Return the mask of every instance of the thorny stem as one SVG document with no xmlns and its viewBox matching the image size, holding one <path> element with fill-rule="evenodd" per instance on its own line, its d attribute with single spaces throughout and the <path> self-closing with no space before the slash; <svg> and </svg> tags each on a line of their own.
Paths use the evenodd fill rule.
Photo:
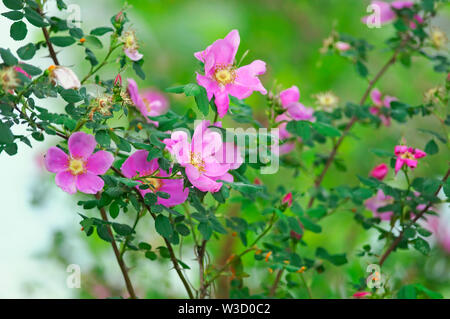
<svg viewBox="0 0 450 319">
<path fill-rule="evenodd" d="M 339 139 L 338 139 L 331 152 L 320 175 L 315 179 L 314 185 L 316 189 L 320 186 L 326 174 L 334 160 L 336 156 L 338 150 L 349 131 L 358 120 L 359 119 L 354 115 L 344 129 Z M 363 106 L 367 99 L 370 93 L 374 86 L 389 68 L 391 66 L 395 63 L 398 55 L 403 48 L 406 44 L 410 37 L 406 37 L 403 41 L 401 45 L 396 49 L 393 55 L 369 83 L 369 84 L 362 97 L 359 103 L 360 106 Z M 308 204 L 308 208 L 311 208 L 315 200 L 315 196 L 311 196 Z"/>
<path fill-rule="evenodd" d="M 50 39 L 49 33 L 46 27 L 42 27 L 42 29 L 44 36 L 49 52 L 50 56 L 53 61 L 54 64 L 56 65 L 60 65 L 55 51 Z M 45 16 L 40 8 L 35 10 L 42 16 Z"/>
<path fill-rule="evenodd" d="M 198 256 L 199 270 L 200 282 L 199 297 L 200 299 L 204 299 L 207 293 L 207 287 L 205 286 L 204 273 L 204 256 L 205 256 L 207 240 L 203 240 L 201 245 L 198 249 Z"/>
<path fill-rule="evenodd" d="M 100 208 L 100 211 L 102 219 L 106 224 L 107 229 L 109 234 L 111 238 L 111 244 L 113 248 L 113 250 L 125 281 L 127 289 L 131 299 L 136 299 L 136 297 L 133 286 L 129 277 L 127 268 L 121 255 L 118 248 L 111 229 L 109 223 L 106 212 L 105 212 L 104 208 Z M 100 194 L 98 193 L 94 196 L 98 199 L 100 199 Z"/>
<path fill-rule="evenodd" d="M 232 258 L 229 258 L 229 259 L 217 272 L 211 279 L 205 282 L 205 288 L 207 288 L 216 279 L 221 276 L 221 275 L 228 267 L 235 258 L 240 258 L 246 254 L 256 249 L 256 247 L 254 247 L 259 241 L 261 239 L 268 233 L 274 224 L 276 220 L 276 215 L 277 214 L 273 213 L 270 221 L 269 224 L 263 232 L 250 244 L 248 248 L 244 250 L 240 253 Z"/>
<path fill-rule="evenodd" d="M 388 257 L 395 249 L 401 241 L 403 239 L 404 231 L 405 230 L 402 230 L 399 235 L 392 243 L 385 252 L 382 256 L 379 261 L 379 266 L 381 267 L 384 263 Z M 426 207 L 419 212 L 412 221 L 411 223 L 413 224 L 419 220 L 428 210 L 432 205 L 433 203 L 430 201 L 426 206 Z M 441 184 L 436 191 L 434 195 L 436 197 L 438 194 L 441 188 L 443 183 L 445 183 L 448 178 L 450 174 L 450 170 L 449 168 L 446 174 L 442 180 L 442 184 Z"/>
<path fill-rule="evenodd" d="M 111 42 L 108 52 L 103 61 L 98 65 L 95 68 L 93 67 L 92 66 L 88 74 L 82 79 L 80 83 L 83 84 L 93 75 L 97 72 L 104 66 L 108 63 L 108 60 L 113 51 L 117 48 L 121 46 L 121 44 L 113 46 L 113 42 Z M 110 40 L 113 41 L 113 39 Z"/>
</svg>

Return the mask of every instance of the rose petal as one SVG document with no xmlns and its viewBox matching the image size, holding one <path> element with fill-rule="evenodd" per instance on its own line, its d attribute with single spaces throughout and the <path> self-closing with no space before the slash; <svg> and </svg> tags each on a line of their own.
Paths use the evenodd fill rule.
<svg viewBox="0 0 450 319">
<path fill-rule="evenodd" d="M 45 165 L 48 171 L 55 173 L 57 173 L 61 171 L 67 170 L 69 163 L 69 158 L 67 154 L 63 151 L 60 149 L 56 147 L 51 147 L 47 152 L 46 156 L 45 157 Z"/>
<path fill-rule="evenodd" d="M 94 136 L 87 134 L 83 132 L 77 132 L 72 134 L 69 138 L 68 143 L 69 150 L 72 157 L 77 158 L 82 158 L 86 160 L 93 152 L 97 144 Z"/>
<path fill-rule="evenodd" d="M 94 174 L 99 175 L 106 173 L 106 172 L 111 166 L 114 160 L 114 156 L 111 153 L 101 150 L 88 157 L 86 169 L 90 172 Z"/>
</svg>

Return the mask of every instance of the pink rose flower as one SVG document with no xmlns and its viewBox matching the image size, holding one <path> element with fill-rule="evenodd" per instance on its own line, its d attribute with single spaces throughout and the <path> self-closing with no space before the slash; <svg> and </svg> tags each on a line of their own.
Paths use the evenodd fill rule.
<svg viewBox="0 0 450 319">
<path fill-rule="evenodd" d="M 242 164 L 243 160 L 236 146 L 232 143 L 226 143 L 222 142 L 222 137 L 220 133 L 209 128 L 211 122 L 204 120 L 195 129 L 191 142 L 189 142 L 187 133 L 183 131 L 177 131 L 172 133 L 171 138 L 163 140 L 168 150 L 179 164 L 185 168 L 186 175 L 193 186 L 204 192 L 208 191 L 213 192 L 219 191 L 223 184 L 217 180 L 232 182 L 234 178 L 227 171 L 236 169 Z M 219 122 L 214 125 L 220 127 L 221 123 Z"/>
<path fill-rule="evenodd" d="M 380 218 L 383 221 L 389 221 L 394 213 L 392 211 L 382 212 L 378 212 L 378 209 L 385 206 L 393 203 L 394 201 L 393 197 L 385 195 L 383 191 L 379 188 L 376 195 L 370 198 L 365 201 L 365 205 L 368 210 L 372 211 L 374 217 Z"/>
<path fill-rule="evenodd" d="M 374 167 L 369 175 L 379 180 L 383 180 L 387 174 L 389 169 L 388 170 L 388 166 L 384 163 L 383 163 Z"/>
<path fill-rule="evenodd" d="M 254 60 L 251 64 L 238 68 L 235 65 L 235 57 L 239 46 L 240 40 L 239 34 L 237 30 L 233 30 L 223 39 L 219 39 L 209 46 L 203 51 L 194 53 L 194 56 L 199 60 L 204 63 L 204 75 L 197 74 L 197 82 L 206 89 L 209 101 L 214 95 L 218 113 L 221 118 L 226 115 L 229 107 L 229 94 L 239 99 L 244 99 L 250 96 L 254 91 L 258 91 L 263 94 L 268 93 L 259 80 L 258 75 L 264 74 L 266 70 L 266 63 L 260 60 Z"/>
<path fill-rule="evenodd" d="M 282 107 L 286 110 L 291 119 L 298 121 L 303 120 L 314 122 L 315 120 L 314 116 L 313 118 L 314 110 L 315 109 L 306 107 L 301 103 L 298 102 L 300 98 L 300 94 L 299 90 L 297 86 L 292 86 L 292 87 L 280 92 L 279 96 L 280 96 L 281 103 Z"/>
<path fill-rule="evenodd" d="M 76 132 L 71 135 L 68 141 L 69 155 L 57 147 L 51 147 L 47 152 L 45 159 L 45 165 L 48 171 L 56 173 L 55 182 L 62 190 L 70 194 L 74 194 L 77 189 L 81 192 L 89 194 L 94 194 L 103 189 L 104 181 L 98 175 L 104 174 L 111 166 L 114 159 L 113 155 L 105 151 L 101 150 L 93 154 L 93 152 L 97 144 L 93 135 L 90 135 L 83 132 Z"/>
<path fill-rule="evenodd" d="M 186 201 L 189 193 L 189 188 L 184 188 L 183 179 L 160 179 L 146 176 L 152 175 L 159 177 L 165 177 L 170 176 L 171 170 L 167 173 L 159 167 L 157 159 L 154 159 L 150 161 L 147 160 L 148 155 L 148 151 L 143 150 L 139 150 L 134 153 L 122 164 L 121 169 L 122 172 L 126 177 L 131 179 L 137 175 L 144 177 L 139 182 L 149 185 L 150 187 L 146 189 L 141 189 L 137 186 L 136 186 L 143 197 L 144 195 L 150 192 L 163 192 L 167 193 L 171 196 L 167 199 L 158 197 L 157 203 L 168 207 L 178 205 Z"/>
<path fill-rule="evenodd" d="M 396 19 L 396 13 L 393 9 L 399 10 L 412 7 L 415 3 L 412 1 L 395 1 L 391 3 L 386 2 L 382 1 L 372 1 L 371 4 L 372 5 L 378 6 L 379 10 L 380 18 L 380 23 L 385 24 L 390 22 Z M 369 19 L 373 18 L 371 14 L 371 16 L 366 16 L 362 18 L 362 22 L 365 23 L 369 22 Z"/>
<path fill-rule="evenodd" d="M 377 89 L 375 89 L 371 91 L 371 98 L 374 105 L 368 110 L 374 115 L 378 116 L 382 122 L 385 126 L 390 126 L 390 118 L 382 113 L 381 110 L 382 107 L 390 108 L 391 101 L 392 102 L 397 100 L 397 98 L 390 96 L 384 96 L 383 100 L 381 92 Z"/>
<path fill-rule="evenodd" d="M 419 149 L 415 149 L 411 147 L 409 147 L 405 145 L 396 145 L 395 148 L 394 152 L 397 157 L 395 165 L 395 173 L 397 174 L 400 169 L 405 165 L 406 165 L 412 169 L 416 167 L 418 162 L 417 159 L 425 157 L 427 154 L 423 151 Z"/>
<path fill-rule="evenodd" d="M 128 92 L 131 99 L 142 115 L 146 118 L 147 122 L 158 126 L 158 123 L 149 119 L 148 116 L 152 117 L 161 115 L 168 111 L 169 104 L 165 96 L 157 91 L 147 90 L 140 94 L 138 88 L 137 84 L 132 78 L 127 79 L 128 83 Z"/>
</svg>

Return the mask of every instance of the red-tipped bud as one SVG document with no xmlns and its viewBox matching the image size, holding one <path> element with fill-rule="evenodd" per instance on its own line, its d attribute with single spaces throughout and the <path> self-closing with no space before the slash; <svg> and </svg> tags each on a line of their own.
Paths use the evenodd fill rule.
<svg viewBox="0 0 450 319">
<path fill-rule="evenodd" d="M 282 204 L 287 204 L 288 208 L 289 207 L 292 205 L 293 199 L 292 194 L 291 192 L 287 194 L 283 197 L 282 202 Z"/>
<path fill-rule="evenodd" d="M 382 164 L 375 166 L 372 170 L 370 174 L 370 176 L 375 178 L 379 180 L 383 180 L 387 174 L 389 169 L 385 163 L 382 163 Z"/>
<path fill-rule="evenodd" d="M 260 179 L 259 178 L 255 178 L 253 183 L 255 184 L 253 185 L 262 185 L 262 183 Z"/>
<path fill-rule="evenodd" d="M 115 79 L 114 84 L 114 86 L 122 86 L 122 78 L 120 74 L 118 74 Z"/>
</svg>

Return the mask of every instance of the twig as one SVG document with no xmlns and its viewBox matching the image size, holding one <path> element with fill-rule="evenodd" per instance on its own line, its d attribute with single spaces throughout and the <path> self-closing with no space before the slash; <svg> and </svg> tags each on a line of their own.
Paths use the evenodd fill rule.
<svg viewBox="0 0 450 319">
<path fill-rule="evenodd" d="M 395 239 L 382 256 L 379 261 L 379 265 L 382 266 L 388 257 L 395 249 L 401 241 L 403 239 L 404 231 L 402 230 L 397 238 Z M 432 205 L 433 203 L 430 201 L 426 206 L 426 207 L 419 212 L 412 221 L 412 225 L 413 224 L 419 220 L 428 210 Z M 448 178 L 450 174 L 450 170 L 449 168 L 446 174 L 442 180 L 442 183 L 438 188 L 433 196 L 437 196 L 441 188 L 443 183 L 445 183 Z"/>
<path fill-rule="evenodd" d="M 320 175 L 315 179 L 314 185 L 316 189 L 320 186 L 326 174 L 334 160 L 338 150 L 347 134 L 353 126 L 359 119 L 354 115 L 344 129 L 340 137 L 334 146 L 330 154 Z M 408 37 L 403 40 L 401 45 L 397 48 L 393 55 L 375 76 L 369 83 L 369 85 L 365 91 L 359 103 L 360 106 L 363 106 L 369 95 L 374 86 L 377 82 L 384 74 L 388 70 L 390 66 L 394 64 L 396 60 L 398 55 L 407 42 Z M 308 208 L 311 208 L 315 200 L 315 196 L 311 196 L 308 204 Z"/>
<path fill-rule="evenodd" d="M 204 274 L 204 259 L 206 248 L 206 246 L 207 240 L 203 240 L 201 245 L 198 250 L 198 256 L 199 270 L 200 282 L 199 297 L 200 299 L 204 299 L 206 295 L 207 291 L 207 287 L 205 287 Z"/>
<path fill-rule="evenodd" d="M 100 210 L 101 216 L 103 221 L 105 221 L 108 232 L 111 238 L 111 244 L 118 263 L 120 267 L 123 277 L 125 281 L 128 292 L 130 294 L 130 298 L 135 299 L 136 299 L 136 297 L 133 286 L 129 277 L 128 273 L 127 268 L 122 258 L 110 227 L 106 212 L 105 212 L 104 208 L 100 208 Z M 100 199 L 100 194 L 98 193 L 94 196 L 98 199 Z"/>
<path fill-rule="evenodd" d="M 46 27 L 42 27 L 42 29 L 44 36 L 49 52 L 50 56 L 52 59 L 54 64 L 56 65 L 60 65 L 55 51 L 50 39 L 49 33 Z M 35 10 L 43 17 L 44 17 L 44 15 L 41 9 L 39 8 Z"/>
<path fill-rule="evenodd" d="M 282 275 L 284 271 L 284 269 L 279 269 L 281 270 L 278 270 L 275 280 L 271 288 L 269 293 L 269 297 L 273 297 L 275 294 L 279 283 L 281 279 Z"/>
</svg>

